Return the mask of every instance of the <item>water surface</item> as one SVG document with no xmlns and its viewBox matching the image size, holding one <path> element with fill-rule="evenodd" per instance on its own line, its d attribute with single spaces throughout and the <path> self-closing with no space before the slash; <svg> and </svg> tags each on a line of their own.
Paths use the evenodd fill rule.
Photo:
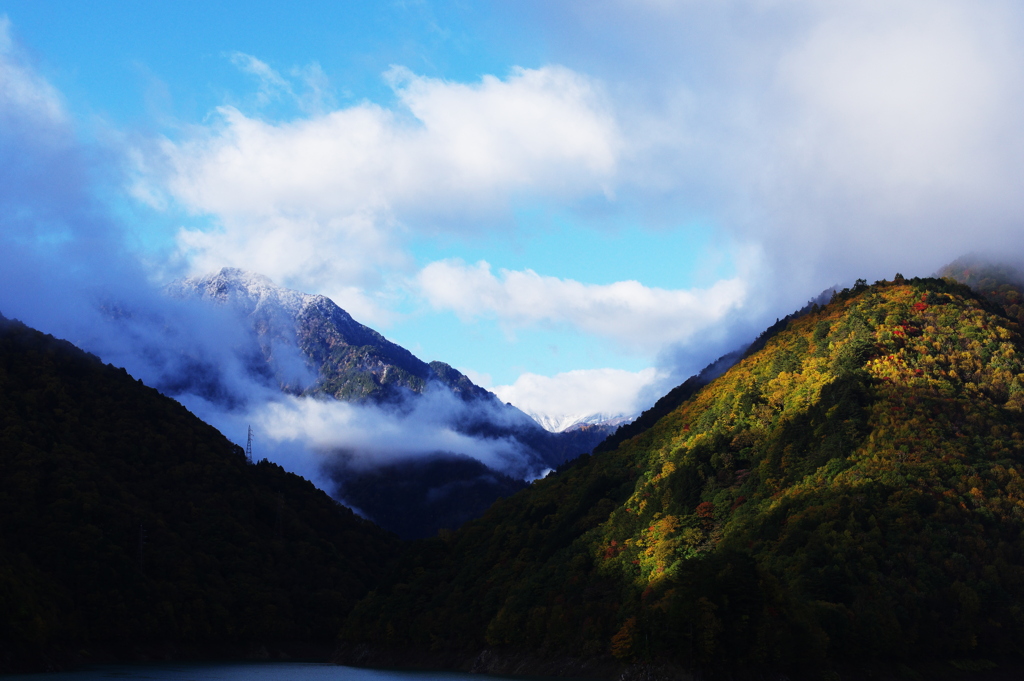
<svg viewBox="0 0 1024 681">
<path fill-rule="evenodd" d="M 461 681 L 502 678 L 462 673 L 376 670 L 341 666 L 327 663 L 275 662 L 259 663 L 245 662 L 214 664 L 165 663 L 149 665 L 119 665 L 97 666 L 71 672 L 42 673 L 23 675 L 0 676 L 1 681 L 246 681 L 250 680 L 263 681 Z"/>
</svg>

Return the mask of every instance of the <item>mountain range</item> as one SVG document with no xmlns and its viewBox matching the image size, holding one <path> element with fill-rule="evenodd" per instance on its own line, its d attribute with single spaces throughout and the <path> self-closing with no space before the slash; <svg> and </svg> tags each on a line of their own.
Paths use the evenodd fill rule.
<svg viewBox="0 0 1024 681">
<path fill-rule="evenodd" d="M 524 412 L 539 423 L 542 427 L 551 432 L 559 433 L 588 426 L 613 429 L 630 422 L 636 417 L 636 415 L 597 413 L 582 413 L 563 415 L 554 415 L 539 413 L 528 410 Z"/>
<path fill-rule="evenodd" d="M 37 669 L 94 660 L 287 652 L 295 641 L 325 646 L 342 634 L 334 658 L 343 663 L 592 678 L 865 678 L 1010 679 L 1024 666 L 1024 360 L 1019 279 L 983 263 L 961 261 L 944 270 L 945 278 L 861 282 L 774 324 L 742 353 L 728 354 L 597 447 L 531 484 L 500 478 L 467 457 L 429 457 L 376 468 L 361 489 L 387 506 L 420 493 L 419 479 L 484 502 L 470 481 L 490 475 L 508 494 L 461 527 L 458 506 L 435 505 L 445 524 L 431 537 L 405 543 L 359 518 L 306 481 L 267 461 L 249 462 L 244 451 L 170 399 L 65 342 L 0 318 L 0 670 Z M 280 386 L 297 394 L 318 390 L 314 381 Z M 263 336 L 280 353 L 292 336 Z"/>
<path fill-rule="evenodd" d="M 264 359 L 285 391 L 328 396 L 347 401 L 358 402 L 370 400 L 380 402 L 401 400 L 407 392 L 422 393 L 433 383 L 439 383 L 463 399 L 498 399 L 462 374 L 443 362 L 426 363 L 372 329 L 359 323 L 326 296 L 308 294 L 277 286 L 267 277 L 235 268 L 224 268 L 215 273 L 176 281 L 167 286 L 166 291 L 177 298 L 208 300 L 230 307 L 255 335 Z M 295 386 L 288 379 L 285 367 L 292 363 L 296 354 L 302 357 L 316 378 L 307 386 Z"/>
<path fill-rule="evenodd" d="M 456 432 L 476 440 L 507 443 L 521 452 L 516 470 L 496 470 L 460 451 L 423 451 L 397 462 L 390 456 L 385 468 L 347 465 L 348 455 L 336 457 L 329 477 L 338 485 L 333 493 L 383 526 L 408 538 L 433 535 L 442 527 L 452 528 L 483 512 L 494 500 L 523 488 L 528 480 L 589 451 L 614 430 L 622 419 L 601 423 L 582 423 L 564 432 L 550 432 L 516 407 L 507 404 L 446 363 L 438 361 L 428 363 L 358 322 L 326 296 L 307 294 L 280 287 L 262 275 L 226 267 L 216 273 L 172 282 L 166 289 L 169 295 L 182 300 L 215 304 L 230 311 L 240 327 L 249 334 L 261 357 L 244 361 L 253 375 L 277 385 L 285 393 L 313 399 L 332 399 L 399 412 L 408 411 L 428 394 L 450 397 L 448 425 Z"/>
</svg>

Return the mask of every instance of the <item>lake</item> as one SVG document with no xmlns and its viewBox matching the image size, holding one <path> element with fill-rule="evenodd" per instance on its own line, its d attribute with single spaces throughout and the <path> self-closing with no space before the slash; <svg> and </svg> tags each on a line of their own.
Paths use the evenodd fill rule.
<svg viewBox="0 0 1024 681">
<path fill-rule="evenodd" d="M 43 673 L 20 675 L 0 676 L 1 681 L 245 681 L 251 680 L 264 681 L 460 681 L 503 678 L 462 673 L 376 670 L 341 666 L 327 663 L 278 662 L 258 663 L 245 662 L 214 664 L 165 663 L 149 665 L 120 665 L 98 666 L 71 672 Z"/>
</svg>

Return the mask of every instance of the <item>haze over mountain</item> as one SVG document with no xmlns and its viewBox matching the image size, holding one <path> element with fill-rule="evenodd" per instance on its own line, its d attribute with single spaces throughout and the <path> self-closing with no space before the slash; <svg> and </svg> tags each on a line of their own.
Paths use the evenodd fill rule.
<svg viewBox="0 0 1024 681">
<path fill-rule="evenodd" d="M 488 392 L 474 385 L 463 375 L 441 362 L 427 364 L 373 330 L 359 323 L 325 296 L 307 294 L 276 286 L 268 277 L 234 268 L 223 268 L 218 273 L 171 282 L 166 291 L 179 298 L 200 298 L 224 304 L 254 331 L 266 363 L 273 368 L 283 390 L 307 394 L 321 394 L 352 402 L 372 401 L 381 402 L 401 400 L 407 391 L 422 393 L 433 382 L 440 383 L 465 400 L 494 398 Z M 316 373 L 293 387 L 287 371 L 296 356 L 305 357 L 307 366 L 301 368 Z"/>
<path fill-rule="evenodd" d="M 307 294 L 279 287 L 264 276 L 226 267 L 215 274 L 181 280 L 167 286 L 168 293 L 179 300 L 220 307 L 251 335 L 249 343 L 239 346 L 240 364 L 251 367 L 251 380 L 275 382 L 284 394 L 275 398 L 262 391 L 239 408 L 226 389 L 210 385 L 210 378 L 193 374 L 197 386 L 189 386 L 184 377 L 173 387 L 176 394 L 206 394 L 208 407 L 203 413 L 215 423 L 226 416 L 229 423 L 237 421 L 241 410 L 255 425 L 261 446 L 293 435 L 309 442 L 319 459 L 321 485 L 383 526 L 407 537 L 431 535 L 442 527 L 455 527 L 484 511 L 498 496 L 506 496 L 542 474 L 591 449 L 617 426 L 593 424 L 564 433 L 549 433 L 520 410 L 503 402 L 442 361 L 427 363 L 357 321 L 325 296 Z M 353 414 L 374 419 L 376 428 L 364 428 L 353 437 L 350 427 Z M 301 429 L 311 426 L 310 414 L 321 428 L 332 429 L 318 439 Z M 258 348 L 262 363 L 251 357 Z"/>
</svg>

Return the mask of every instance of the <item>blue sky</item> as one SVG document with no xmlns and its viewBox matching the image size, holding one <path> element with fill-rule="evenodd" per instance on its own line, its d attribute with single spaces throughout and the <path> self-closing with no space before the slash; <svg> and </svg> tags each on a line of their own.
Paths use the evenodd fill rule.
<svg viewBox="0 0 1024 681">
<path fill-rule="evenodd" d="M 833 283 L 930 273 L 959 254 L 986 249 L 1017 256 L 1024 216 L 1020 187 L 1024 140 L 1017 112 L 1024 101 L 1024 11 L 1014 2 L 955 0 L 835 3 L 812 0 L 610 0 L 551 2 L 253 2 L 34 2 L 0 2 L 5 20 L 0 99 L 10 158 L 30 160 L 6 165 L 8 191 L 5 238 L 76 241 L 94 219 L 108 225 L 108 256 L 130 261 L 156 283 L 229 265 L 263 272 L 281 284 L 331 296 L 353 315 L 428 360 L 446 360 L 530 412 L 552 414 L 633 411 Z M 35 177 L 59 156 L 62 180 L 43 189 Z M 31 317 L 12 288 L 0 304 Z M 43 218 L 55 203 L 69 208 L 60 220 Z"/>
<path fill-rule="evenodd" d="M 121 125 L 153 126 L 153 114 L 171 116 L 177 122 L 198 122 L 227 101 L 242 101 L 252 93 L 253 81 L 230 62 L 231 52 L 251 54 L 282 69 L 318 62 L 332 80 L 332 93 L 341 105 L 366 98 L 381 102 L 392 95 L 380 76 L 393 64 L 403 64 L 423 74 L 461 80 L 477 79 L 482 73 L 501 73 L 526 55 L 532 65 L 545 62 L 542 48 L 525 28 L 507 24 L 503 12 L 462 2 L 438 3 L 403 2 L 399 3 L 310 1 L 297 8 L 278 2 L 112 1 L 94 4 L 44 0 L 5 2 L 3 6 L 20 40 L 40 59 L 42 73 L 68 97 L 68 105 L 78 113 L 108 116 Z M 287 116 L 296 112 L 283 109 L 275 113 Z"/>
</svg>

